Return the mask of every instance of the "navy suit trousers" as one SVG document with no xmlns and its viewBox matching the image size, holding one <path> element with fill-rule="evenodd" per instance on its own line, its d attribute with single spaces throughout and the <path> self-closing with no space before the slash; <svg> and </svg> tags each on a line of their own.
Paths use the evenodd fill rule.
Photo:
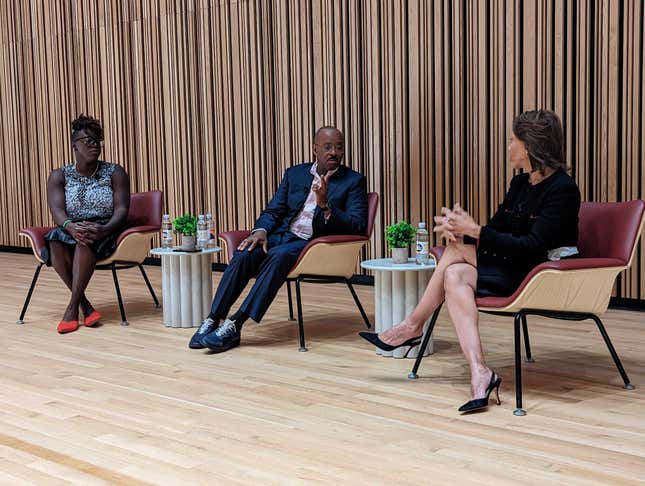
<svg viewBox="0 0 645 486">
<path fill-rule="evenodd" d="M 227 317 L 232 306 L 239 297 L 251 278 L 256 277 L 256 281 L 239 309 L 244 312 L 257 322 L 261 320 L 280 288 L 286 280 L 289 272 L 297 260 L 302 250 L 308 242 L 289 232 L 281 234 L 273 234 L 268 236 L 268 254 L 259 246 L 250 251 L 246 250 L 237 250 L 225 271 L 217 289 L 211 308 L 211 315 L 222 320 Z"/>
</svg>

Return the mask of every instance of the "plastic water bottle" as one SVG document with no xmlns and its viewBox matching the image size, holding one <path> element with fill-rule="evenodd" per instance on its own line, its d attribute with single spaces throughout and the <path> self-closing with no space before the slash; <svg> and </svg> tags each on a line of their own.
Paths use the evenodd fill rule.
<svg viewBox="0 0 645 486">
<path fill-rule="evenodd" d="M 173 236 L 172 225 L 169 214 L 164 214 L 162 218 L 161 229 L 161 247 L 165 249 L 170 249 L 173 245 Z"/>
<path fill-rule="evenodd" d="M 429 237 L 425 222 L 420 222 L 418 228 L 417 232 L 416 249 L 416 263 L 420 265 L 427 265 L 429 262 Z"/>
<path fill-rule="evenodd" d="M 208 236 L 208 242 L 207 246 L 212 248 L 215 244 L 215 240 L 214 227 L 211 213 L 207 213 L 206 216 L 206 221 Z"/>
<path fill-rule="evenodd" d="M 209 235 L 208 234 L 207 226 L 204 215 L 200 214 L 198 217 L 197 230 L 197 234 L 196 245 L 198 249 L 203 249 L 207 248 Z"/>
</svg>

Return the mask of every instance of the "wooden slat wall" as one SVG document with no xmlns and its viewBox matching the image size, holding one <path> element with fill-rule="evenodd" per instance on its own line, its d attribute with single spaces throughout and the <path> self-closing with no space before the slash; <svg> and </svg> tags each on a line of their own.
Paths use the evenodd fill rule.
<svg viewBox="0 0 645 486">
<path fill-rule="evenodd" d="M 164 189 L 165 209 L 172 213 L 213 211 L 218 231 L 249 226 L 275 190 L 285 168 L 310 159 L 312 132 L 321 124 L 335 124 L 346 132 L 348 165 L 366 174 L 370 189 L 381 193 L 381 212 L 366 257 L 384 254 L 383 227 L 397 219 L 428 220 L 443 205 L 459 201 L 483 221 L 502 197 L 511 174 L 506 151 L 512 117 L 523 110 L 544 106 L 561 114 L 565 126 L 568 159 L 586 200 L 611 201 L 644 198 L 643 104 L 643 0 L 532 1 L 376 0 L 216 0 L 66 1 L 12 0 L 0 3 L 0 205 L 0 245 L 23 245 L 16 232 L 22 226 L 48 224 L 45 183 L 49 171 L 70 161 L 69 121 L 82 111 L 101 118 L 106 130 L 105 159 L 120 162 L 131 176 L 133 190 Z M 640 246 L 635 267 L 618 283 L 618 296 L 645 299 L 645 254 Z"/>
</svg>

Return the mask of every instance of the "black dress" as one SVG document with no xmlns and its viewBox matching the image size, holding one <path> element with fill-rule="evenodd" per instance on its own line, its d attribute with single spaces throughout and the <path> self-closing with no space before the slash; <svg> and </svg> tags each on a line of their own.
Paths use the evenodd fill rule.
<svg viewBox="0 0 645 486">
<path fill-rule="evenodd" d="M 487 225 L 482 228 L 477 249 L 477 267 L 478 273 L 477 296 L 509 296 L 516 290 L 525 277 L 535 266 L 548 260 L 547 251 L 566 246 L 577 246 L 578 236 L 578 216 L 581 197 L 576 182 L 561 169 L 537 184 L 530 184 L 528 173 L 517 175 L 511 180 L 510 187 L 502 203 Z"/>
</svg>

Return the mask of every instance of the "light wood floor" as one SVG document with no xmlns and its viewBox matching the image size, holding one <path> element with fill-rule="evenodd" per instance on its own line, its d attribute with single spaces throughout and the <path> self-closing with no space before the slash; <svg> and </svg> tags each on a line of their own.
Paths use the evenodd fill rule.
<svg viewBox="0 0 645 486">
<path fill-rule="evenodd" d="M 609 311 L 604 320 L 637 390 L 626 391 L 593 322 L 574 323 L 530 317 L 529 323 L 536 362 L 525 368 L 525 417 L 513 417 L 514 401 L 511 319 L 482 316 L 481 330 L 489 364 L 503 376 L 502 405 L 477 415 L 460 416 L 455 409 L 468 398 L 468 372 L 447 315 L 442 314 L 436 332 L 436 354 L 425 360 L 417 382 L 406 379 L 412 361 L 378 357 L 356 334 L 363 326 L 348 292 L 340 286 L 304 285 L 304 306 L 309 353 L 297 352 L 297 326 L 287 320 L 286 291 L 280 293 L 261 326 L 250 322 L 244 329 L 241 347 L 220 355 L 187 349 L 191 330 L 165 328 L 136 269 L 121 272 L 130 327 L 121 327 L 110 273 L 102 271 L 93 277 L 88 296 L 105 317 L 103 326 L 60 336 L 54 331 L 69 296 L 51 268 L 43 271 L 23 327 L 14 324 L 35 267 L 31 256 L 0 253 L 0 453 L 0 484 L 308 484 L 564 484 L 642 484 L 645 480 L 645 325 L 643 312 Z M 357 287 L 369 314 L 373 316 L 372 287 Z M 147 267 L 153 283 L 160 295 L 160 268 Z"/>
</svg>

